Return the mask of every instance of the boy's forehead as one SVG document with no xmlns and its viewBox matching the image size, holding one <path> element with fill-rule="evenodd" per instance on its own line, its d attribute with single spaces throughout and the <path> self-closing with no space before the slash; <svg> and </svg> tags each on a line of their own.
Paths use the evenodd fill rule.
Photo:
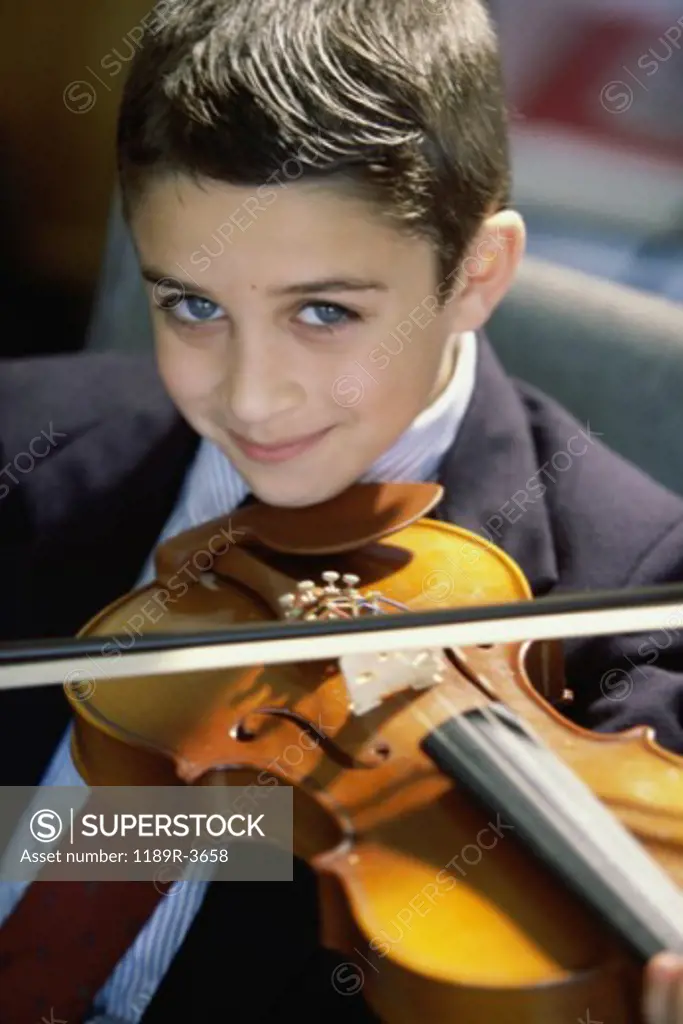
<svg viewBox="0 0 683 1024">
<path fill-rule="evenodd" d="M 295 183 L 278 186 L 240 186 L 210 181 L 197 182 L 187 177 L 166 177 L 151 181 L 136 202 L 132 214 L 131 226 L 143 264 L 157 266 L 166 274 L 177 261 L 211 261 L 225 265 L 250 263 L 265 269 L 271 265 L 289 264 L 292 271 L 319 277 L 333 268 L 363 276 L 382 268 L 386 278 L 391 267 L 406 262 L 413 273 L 425 259 L 430 263 L 431 249 L 425 241 L 407 237 L 378 213 L 372 206 L 341 184 Z"/>
</svg>

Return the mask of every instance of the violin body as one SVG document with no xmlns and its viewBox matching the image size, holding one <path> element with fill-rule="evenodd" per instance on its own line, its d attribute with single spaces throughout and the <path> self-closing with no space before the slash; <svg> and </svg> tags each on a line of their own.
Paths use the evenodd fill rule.
<svg viewBox="0 0 683 1024">
<path fill-rule="evenodd" d="M 645 729 L 614 736 L 597 735 L 570 724 L 555 707 L 565 690 L 557 647 L 530 643 L 450 650 L 442 660 L 376 656 L 373 673 L 343 671 L 338 660 L 109 681 L 65 688 L 75 712 L 73 757 L 89 785 L 289 785 L 294 787 L 294 852 L 312 865 L 318 877 L 323 944 L 346 954 L 361 967 L 367 1001 L 386 1024 L 412 1024 L 422 1016 L 432 1024 L 474 1024 L 483 1021 L 570 1024 L 586 1019 L 621 1024 L 640 1021 L 640 964 L 622 941 L 527 849 L 510 824 L 472 799 L 470 792 L 442 773 L 420 746 L 425 734 L 455 713 L 501 701 L 521 717 L 622 822 L 677 885 L 683 885 L 683 760 L 658 748 Z M 343 615 L 355 603 L 388 600 L 379 613 L 530 600 L 532 595 L 522 572 L 503 551 L 474 534 L 425 517 L 440 495 L 437 487 L 366 486 L 306 518 L 309 510 L 268 510 L 258 505 L 175 538 L 157 551 L 157 581 L 118 600 L 89 623 L 80 636 L 119 636 L 127 646 L 142 632 L 200 632 L 236 624 L 294 617 L 292 594 L 300 596 L 299 617 Z M 182 564 L 208 550 L 194 581 L 171 589 Z M 351 579 L 345 591 L 334 582 L 296 590 L 300 580 L 320 581 L 325 571 Z M 385 673 L 384 693 L 362 713 L 364 690 Z M 219 549 L 210 541 L 221 532 L 240 539 Z M 103 655 L 117 657 L 110 642 Z"/>
</svg>

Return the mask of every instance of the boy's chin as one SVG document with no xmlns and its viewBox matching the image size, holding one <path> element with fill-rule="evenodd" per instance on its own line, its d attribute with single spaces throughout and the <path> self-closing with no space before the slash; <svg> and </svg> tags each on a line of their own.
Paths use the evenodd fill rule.
<svg viewBox="0 0 683 1024">
<path fill-rule="evenodd" d="M 252 493 L 259 501 L 272 506 L 284 508 L 302 508 L 316 505 L 332 499 L 346 490 L 352 485 L 353 480 L 340 479 L 327 482 L 311 480 L 303 480 L 299 482 L 295 480 L 275 482 L 269 485 L 267 481 L 254 479 L 249 481 Z"/>
</svg>

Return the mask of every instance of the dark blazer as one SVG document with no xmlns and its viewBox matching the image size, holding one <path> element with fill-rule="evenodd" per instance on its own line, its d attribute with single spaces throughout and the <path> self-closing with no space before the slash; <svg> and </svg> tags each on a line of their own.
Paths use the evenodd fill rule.
<svg viewBox="0 0 683 1024">
<path fill-rule="evenodd" d="M 96 612 L 133 585 L 173 506 L 198 440 L 166 398 L 151 361 L 112 354 L 84 354 L 0 363 L 0 565 L 2 569 L 0 640 L 73 635 Z M 482 336 L 474 397 L 455 444 L 443 462 L 441 478 L 446 493 L 436 515 L 488 537 L 518 561 L 537 596 L 558 591 L 632 587 L 683 579 L 683 502 L 603 446 L 599 439 L 544 395 L 507 377 Z M 336 996 L 329 977 L 339 959 L 317 947 L 315 885 L 309 870 L 298 862 L 296 884 L 214 885 L 143 1020 L 149 1024 L 175 1019 L 267 1024 L 291 1015 L 300 1021 L 374 1020 L 359 996 Z M 634 638 L 573 640 L 565 645 L 568 679 L 576 699 L 568 714 L 582 725 L 612 731 L 638 724 L 652 724 L 662 745 L 683 754 L 683 610 L 678 624 Z M 68 721 L 68 709 L 60 687 L 0 693 L 0 785 L 36 785 Z"/>
</svg>

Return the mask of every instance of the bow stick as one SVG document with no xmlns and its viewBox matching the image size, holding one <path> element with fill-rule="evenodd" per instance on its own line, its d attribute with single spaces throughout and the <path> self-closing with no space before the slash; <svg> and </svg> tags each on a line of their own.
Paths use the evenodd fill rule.
<svg viewBox="0 0 683 1024">
<path fill-rule="evenodd" d="M 286 622 L 240 625 L 201 634 L 159 634 L 140 636 L 132 647 L 105 654 L 102 648 L 117 641 L 115 635 L 0 644 L 0 690 L 64 684 L 65 679 L 81 673 L 86 678 L 104 680 L 137 676 L 197 672 L 226 668 L 340 658 L 345 655 L 456 647 L 641 632 L 651 629 L 679 628 L 683 623 L 683 584 L 669 584 L 650 588 L 559 595 L 506 604 L 402 613 L 348 620 Z"/>
</svg>

